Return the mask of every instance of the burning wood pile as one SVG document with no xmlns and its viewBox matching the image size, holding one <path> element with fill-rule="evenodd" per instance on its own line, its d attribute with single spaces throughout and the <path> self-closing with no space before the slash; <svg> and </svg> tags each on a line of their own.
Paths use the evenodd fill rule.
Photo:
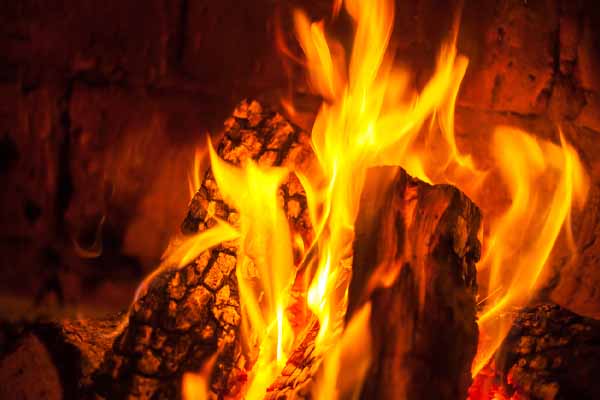
<svg viewBox="0 0 600 400">
<path fill-rule="evenodd" d="M 432 186 L 411 178 L 401 168 L 381 167 L 369 171 L 366 179 L 375 184 L 371 190 L 364 190 L 361 200 L 365 212 L 359 214 L 353 252 L 353 269 L 359 271 L 348 292 L 349 305 L 348 322 L 369 300 L 374 343 L 385 345 L 371 348 L 378 367 L 369 381 L 374 385 L 367 389 L 371 395 L 388 397 L 410 392 L 428 396 L 436 393 L 446 398 L 465 397 L 470 379 L 469 366 L 476 349 L 477 331 L 475 320 L 475 263 L 481 250 L 477 237 L 481 218 L 478 208 L 459 191 L 449 186 Z M 181 391 L 182 371 L 201 371 L 205 363 L 214 363 L 209 387 L 217 396 L 239 396 L 253 371 L 249 366 L 257 362 L 244 342 L 240 290 L 235 268 L 240 245 L 233 230 L 231 240 L 201 252 L 179 268 L 168 268 L 146 283 L 131 309 L 127 324 L 96 374 L 94 388 L 105 397 L 126 397 L 131 394 L 171 398 Z M 306 134 L 293 127 L 278 114 L 266 111 L 256 102 L 244 102 L 235 111 L 217 153 L 224 159 L 236 164 L 255 158 L 261 166 L 308 167 L 314 160 Z M 321 322 L 302 308 L 303 293 L 300 289 L 287 310 L 300 339 L 274 381 L 262 388 L 270 399 L 298 392 L 308 396 L 323 357 L 315 348 Z M 191 237 L 208 234 L 222 221 L 234 221 L 240 216 L 223 201 L 215 183 L 214 172 L 209 171 L 191 204 L 183 229 Z M 297 179 L 292 177 L 281 186 L 281 200 L 292 231 L 301 235 L 300 240 L 308 240 L 315 235 L 310 221 L 305 193 Z M 305 270 L 299 269 L 293 287 L 298 289 L 311 268 L 304 258 Z M 394 261 L 401 268 L 380 270 L 386 258 Z M 424 290 L 428 306 L 419 311 L 419 290 Z M 443 340 L 434 339 L 440 330 L 446 330 Z M 419 274 L 430 276 L 421 287 Z M 432 378 L 442 385 L 434 389 L 429 383 Z M 380 191 L 386 182 L 390 183 L 386 193 Z M 379 278 L 391 285 L 380 287 Z M 401 384 L 409 377 L 410 386 Z M 448 352 L 450 345 L 461 344 Z M 439 368 L 429 368 L 433 361 Z M 403 365 L 404 357 L 412 360 Z"/>
<path fill-rule="evenodd" d="M 508 398 L 516 393 L 523 398 L 555 398 L 566 393 L 591 393 L 594 389 L 593 372 L 598 364 L 600 326 L 594 321 L 579 317 L 555 306 L 545 305 L 515 313 L 513 327 L 493 363 L 485 367 L 471 386 L 471 365 L 478 343 L 475 264 L 480 259 L 481 245 L 477 236 L 481 226 L 480 208 L 451 185 L 431 185 L 411 177 L 399 167 L 378 167 L 367 170 L 366 181 L 370 183 L 362 192 L 352 248 L 352 276 L 349 287 L 346 326 L 338 345 L 333 344 L 333 355 L 317 352 L 320 322 L 303 304 L 307 300 L 301 289 L 309 269 L 298 268 L 285 316 L 298 332 L 291 351 L 271 380 L 263 384 L 261 398 L 315 398 L 355 393 L 364 398 Z M 22 351 L 34 341 L 48 344 L 60 374 L 69 374 L 63 381 L 62 393 L 68 397 L 135 398 L 200 398 L 207 395 L 223 398 L 240 397 L 260 371 L 252 371 L 258 352 L 245 343 L 242 317 L 244 313 L 237 272 L 240 242 L 235 231 L 222 230 L 230 239 L 218 245 L 210 234 L 223 221 L 236 222 L 240 215 L 222 199 L 213 172 L 209 170 L 192 201 L 182 228 L 183 240 L 166 254 L 166 265 L 144 282 L 128 314 L 103 320 L 65 321 L 31 325 L 25 331 L 30 333 Z M 316 162 L 307 134 L 255 101 L 240 103 L 229 120 L 216 154 L 237 166 L 253 158 L 263 167 L 284 166 L 309 169 Z M 305 191 L 295 175 L 289 175 L 280 187 L 279 197 L 292 231 L 301 235 L 294 256 L 297 265 L 308 266 L 306 254 L 299 245 L 314 238 Z M 279 333 L 269 332 L 279 341 Z"/>
<path fill-rule="evenodd" d="M 299 10 L 295 15 L 296 30 L 313 91 L 324 99 L 310 134 L 258 101 L 242 101 L 225 122 L 223 135 L 216 148 L 207 144 L 211 167 L 199 178 L 181 232 L 164 254 L 163 262 L 140 286 L 127 314 L 104 321 L 66 321 L 29 327 L 34 336 L 52 345 L 49 352 L 70 357 L 59 365 L 63 395 L 86 398 L 195 399 L 365 398 L 402 399 L 565 398 L 579 392 L 581 399 L 598 392 L 590 375 L 598 363 L 600 326 L 548 303 L 516 312 L 531 302 L 551 252 L 562 231 L 572 244 L 571 208 L 584 203 L 589 188 L 580 158 L 559 130 L 555 141 L 538 139 L 526 132 L 508 127 L 496 127 L 485 166 L 479 165 L 477 155 L 460 152 L 454 133 L 454 105 L 468 62 L 455 48 L 458 22 L 440 52 L 433 76 L 418 93 L 411 86 L 410 73 L 397 67 L 388 45 L 393 22 L 393 2 L 346 0 L 345 11 L 354 23 L 355 36 L 348 61 L 342 43 L 327 35 L 323 24 L 312 22 Z M 503 207 L 490 203 L 488 191 L 502 192 L 507 201 Z M 291 119 L 297 114 L 289 101 L 284 102 Z M 334 2 L 334 14 L 340 13 L 341 1 Z"/>
</svg>

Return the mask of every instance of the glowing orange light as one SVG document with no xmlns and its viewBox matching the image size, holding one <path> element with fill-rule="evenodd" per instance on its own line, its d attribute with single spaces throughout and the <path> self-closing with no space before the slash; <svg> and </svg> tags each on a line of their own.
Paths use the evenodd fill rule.
<svg viewBox="0 0 600 400">
<path fill-rule="evenodd" d="M 245 395 L 247 399 L 263 398 L 266 389 L 280 373 L 294 345 L 294 332 L 285 314 L 295 270 L 293 260 L 294 248 L 305 256 L 303 263 L 309 277 L 305 290 L 307 305 L 320 324 L 314 352 L 325 357 L 323 378 L 314 389 L 315 398 L 336 398 L 359 387 L 369 363 L 368 320 L 370 309 L 366 306 L 344 331 L 348 287 L 351 273 L 354 226 L 367 168 L 384 165 L 402 166 L 410 174 L 428 182 L 454 184 L 476 201 L 481 197 L 481 190 L 492 178 L 498 187 L 507 191 L 510 203 L 506 210 L 483 210 L 490 230 L 482 236 L 484 256 L 478 267 L 482 311 L 479 316 L 480 344 L 472 370 L 475 375 L 487 362 L 505 336 L 512 321 L 507 311 L 525 304 L 538 285 L 545 265 L 564 225 L 569 221 L 572 204 L 584 204 L 588 188 L 588 180 L 577 154 L 560 132 L 560 144 L 537 138 L 527 132 L 511 127 L 496 127 L 487 154 L 493 163 L 483 171 L 476 166 L 474 155 L 462 152 L 456 142 L 454 124 L 455 107 L 461 83 L 468 65 L 467 58 L 457 53 L 458 18 L 448 39 L 441 47 L 434 72 L 419 94 L 411 89 L 409 72 L 395 67 L 388 46 L 393 26 L 395 8 L 393 0 L 345 0 L 345 9 L 354 22 L 354 41 L 348 61 L 340 43 L 326 34 L 323 22 L 312 22 L 300 11 L 295 12 L 294 19 L 298 40 L 306 58 L 305 63 L 312 90 L 324 99 L 311 130 L 312 146 L 321 168 L 320 174 L 305 175 L 305 171 L 291 171 L 281 168 L 261 168 L 250 160 L 240 167 L 231 166 L 219 158 L 209 142 L 210 164 L 223 198 L 239 212 L 239 224 L 233 227 L 223 222 L 170 253 L 168 260 L 180 266 L 218 240 L 240 239 L 237 270 L 243 314 L 242 333 L 247 346 L 259 347 L 258 356 L 254 361 Z M 305 190 L 315 239 L 307 246 L 291 232 L 277 196 L 278 187 L 291 172 L 296 174 Z M 351 375 L 353 382 L 338 387 L 341 360 L 352 359 L 357 368 Z M 376 285 L 390 285 L 398 268 L 393 265 L 374 281 Z M 363 357 L 352 350 L 352 344 L 366 346 Z M 333 15 L 340 13 L 342 1 L 334 0 Z M 193 178 L 191 186 L 198 188 L 200 178 Z M 286 99 L 284 103 L 292 113 L 294 106 Z"/>
</svg>

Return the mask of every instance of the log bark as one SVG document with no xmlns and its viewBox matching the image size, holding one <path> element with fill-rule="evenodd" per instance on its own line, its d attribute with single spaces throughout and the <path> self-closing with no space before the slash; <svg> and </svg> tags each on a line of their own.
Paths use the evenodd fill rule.
<svg viewBox="0 0 600 400">
<path fill-rule="evenodd" d="M 196 372 L 213 354 L 218 354 L 209 389 L 218 397 L 231 396 L 238 394 L 246 379 L 245 367 L 252 363 L 241 347 L 239 335 L 241 312 L 235 268 L 237 260 L 237 242 L 227 242 L 204 252 L 195 260 L 181 269 L 168 268 L 152 280 L 145 294 L 133 304 L 126 326 L 118 336 L 94 378 L 93 392 L 105 398 L 175 399 L 181 397 L 182 374 L 188 371 Z M 250 158 L 264 166 L 287 166 L 291 169 L 308 170 L 313 159 L 308 135 L 290 124 L 278 113 L 264 109 L 259 103 L 243 101 L 234 111 L 232 117 L 225 122 L 225 132 L 216 152 L 227 161 L 240 166 Z M 182 225 L 182 233 L 189 235 L 207 230 L 216 223 L 216 217 L 234 224 L 237 220 L 236 211 L 223 201 L 210 169 L 190 205 L 188 213 Z M 280 194 L 293 232 L 300 234 L 306 244 L 310 243 L 311 230 L 305 195 L 297 178 L 292 173 L 281 188 Z"/>
<path fill-rule="evenodd" d="M 481 219 L 479 210 L 463 193 L 448 185 L 430 185 L 409 176 L 401 168 L 379 167 L 370 170 L 367 175 L 367 185 L 362 195 L 354 245 L 354 253 L 347 320 L 367 301 L 371 302 L 372 365 L 364 383 L 361 399 L 465 399 L 471 382 L 470 367 L 477 348 L 478 331 L 476 323 L 476 278 L 475 263 L 480 257 L 480 244 L 477 237 Z M 307 331 L 290 357 L 281 375 L 269 388 L 266 399 L 309 399 L 322 359 L 314 350 L 314 340 L 318 332 L 317 321 Z M 420 303 L 420 289 L 424 299 Z"/>
<path fill-rule="evenodd" d="M 353 273 L 349 293 L 348 319 L 367 301 L 371 302 L 372 363 L 362 390 L 362 399 L 465 399 L 471 382 L 470 367 L 477 348 L 478 331 L 476 323 L 476 275 L 475 264 L 480 256 L 480 244 L 477 238 L 481 220 L 480 210 L 461 191 L 449 185 L 431 185 L 410 177 L 401 168 L 379 167 L 368 170 L 366 187 L 361 197 L 360 210 L 355 226 L 356 233 L 354 247 Z"/>
<path fill-rule="evenodd" d="M 475 400 L 494 397 L 510 399 L 600 399 L 600 384 L 597 379 L 600 368 L 600 321 L 580 316 L 553 303 L 541 303 L 516 312 L 512 328 L 492 361 L 476 378 L 470 393 L 470 399 Z"/>
</svg>

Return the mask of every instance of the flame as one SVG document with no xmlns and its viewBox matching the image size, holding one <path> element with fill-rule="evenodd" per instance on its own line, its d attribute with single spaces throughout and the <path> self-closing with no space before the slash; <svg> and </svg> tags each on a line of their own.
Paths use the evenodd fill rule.
<svg viewBox="0 0 600 400">
<path fill-rule="evenodd" d="M 197 373 L 189 372 L 184 373 L 182 380 L 182 398 L 185 400 L 207 400 L 211 398 L 209 394 L 209 379 L 218 355 L 218 353 L 215 353 L 203 364 Z"/>
<path fill-rule="evenodd" d="M 262 398 L 267 387 L 277 378 L 293 348 L 295 336 L 285 312 L 296 270 L 293 260 L 294 250 L 304 255 L 298 270 L 309 276 L 305 289 L 307 305 L 320 324 L 314 353 L 325 356 L 324 377 L 313 390 L 316 398 L 339 398 L 345 391 L 336 387 L 342 360 L 350 360 L 359 367 L 351 383 L 343 384 L 354 394 L 369 364 L 368 318 L 370 307 L 360 311 L 343 330 L 351 271 L 354 225 L 367 168 L 383 165 L 401 166 L 410 174 L 428 182 L 454 184 L 482 206 L 488 227 L 482 236 L 484 256 L 478 268 L 483 304 L 479 317 L 480 343 L 471 373 L 476 374 L 488 361 L 507 333 L 511 323 L 510 310 L 525 305 L 538 285 L 553 248 L 570 216 L 572 206 L 584 204 L 589 185 L 587 176 L 575 150 L 559 131 L 560 145 L 512 127 L 496 127 L 487 154 L 477 154 L 477 159 L 491 159 L 490 168 L 478 169 L 474 154 L 462 153 L 455 138 L 454 119 L 456 102 L 469 59 L 457 53 L 458 17 L 446 42 L 442 44 L 433 74 L 419 93 L 412 89 L 410 73 L 393 65 L 394 54 L 388 47 L 393 26 L 395 8 L 393 0 L 347 0 L 343 3 L 354 24 L 354 40 L 348 60 L 341 44 L 326 34 L 324 22 L 311 22 L 301 10 L 294 13 L 296 33 L 303 52 L 311 89 L 324 99 L 312 128 L 312 147 L 321 168 L 320 173 L 304 175 L 305 171 L 290 171 L 284 168 L 262 167 L 250 160 L 238 167 L 219 159 L 209 140 L 208 148 L 213 173 L 222 196 L 240 215 L 235 228 L 222 222 L 213 229 L 221 229 L 213 237 L 240 238 L 237 272 L 243 314 L 242 331 L 246 347 L 257 349 L 245 395 L 247 399 Z M 290 173 L 296 174 L 305 190 L 315 239 L 306 249 L 301 238 L 291 232 L 278 197 L 279 187 Z M 503 211 L 486 201 L 482 190 L 487 184 L 506 191 L 510 205 Z M 396 276 L 398 266 L 391 265 L 375 284 L 385 285 Z M 204 237 L 187 245 L 194 253 L 213 243 Z M 189 251 L 182 247 L 179 263 L 189 260 Z M 340 12 L 342 1 L 334 0 L 333 16 Z M 356 346 L 367 347 L 362 358 L 353 352 Z M 567 237 L 573 249 L 574 238 L 567 226 Z M 424 305 L 424 294 L 419 294 L 420 307 Z M 193 188 L 199 187 L 199 177 L 193 181 Z M 295 108 L 285 100 L 291 111 Z"/>
<path fill-rule="evenodd" d="M 327 210 L 319 217 L 312 211 L 313 225 L 322 228 L 318 240 L 321 260 L 308 293 L 308 304 L 321 323 L 319 338 L 333 334 L 329 330 L 335 319 L 334 312 L 343 312 L 344 301 L 333 301 L 343 259 L 348 256 L 348 247 L 366 169 L 375 165 L 401 165 L 411 174 L 431 183 L 453 183 L 474 199 L 480 199 L 482 186 L 498 175 L 510 194 L 511 206 L 502 214 L 487 213 L 491 229 L 484 239 L 485 255 L 479 267 L 481 277 L 489 277 L 483 291 L 489 295 L 479 316 L 481 340 L 473 368 L 473 375 L 487 362 L 508 331 L 511 321 L 509 310 L 526 304 L 537 285 L 543 269 L 565 223 L 569 218 L 572 203 L 583 204 L 587 193 L 587 178 L 576 151 L 566 141 L 561 131 L 559 145 L 532 136 L 528 133 L 511 127 L 497 127 L 489 152 L 495 164 L 488 170 L 477 170 L 472 155 L 459 152 L 454 133 L 454 112 L 460 86 L 468 65 L 467 58 L 456 53 L 458 17 L 449 39 L 441 48 L 435 73 L 418 96 L 407 91 L 408 73 L 392 68 L 389 55 L 386 51 L 393 22 L 393 1 L 345 1 L 346 9 L 355 22 L 355 37 L 347 77 L 326 46 L 336 41 L 325 37 L 322 23 L 309 24 L 302 13 L 295 13 L 298 37 L 307 58 L 308 71 L 313 89 L 325 99 L 312 130 L 313 147 L 328 180 L 328 189 L 319 191 L 309 177 L 301 180 L 305 186 L 311 208 Z M 419 136 L 427 119 L 431 122 L 423 145 L 419 145 Z"/>
<path fill-rule="evenodd" d="M 194 152 L 194 156 L 193 167 L 191 171 L 188 175 L 188 189 L 190 194 L 190 198 L 193 198 L 195 194 L 201 186 L 201 172 L 205 169 L 201 167 L 205 164 L 207 152 L 201 147 L 196 147 Z"/>
<path fill-rule="evenodd" d="M 292 238 L 289 227 L 278 197 L 279 186 L 290 172 L 284 168 L 262 168 L 249 159 L 243 167 L 232 166 L 219 158 L 209 140 L 208 146 L 213 174 L 223 198 L 239 212 L 239 224 L 241 240 L 236 271 L 244 316 L 243 335 L 248 347 L 259 346 L 259 353 L 252 372 L 249 377 L 250 383 L 246 393 L 246 398 L 257 398 L 263 396 L 268 385 L 276 378 L 286 362 L 293 340 L 293 330 L 284 313 L 294 275 Z"/>
<path fill-rule="evenodd" d="M 355 313 L 342 334 L 340 339 L 323 360 L 323 366 L 317 379 L 328 383 L 324 385 L 316 385 L 313 389 L 312 394 L 315 399 L 358 398 L 365 377 L 371 360 L 370 347 L 371 339 L 369 322 L 371 314 L 371 304 L 368 302 Z M 344 373 L 339 373 L 343 365 Z"/>
<path fill-rule="evenodd" d="M 497 166 L 511 194 L 512 202 L 508 210 L 495 221 L 489 237 L 486 252 L 479 266 L 480 281 L 483 285 L 482 277 L 488 276 L 487 289 L 496 291 L 487 302 L 479 317 L 481 335 L 478 353 L 473 365 L 473 374 L 477 373 L 487 362 L 508 332 L 512 321 L 509 311 L 514 308 L 525 305 L 534 291 L 563 225 L 569 217 L 572 203 L 582 204 L 587 194 L 587 185 L 585 176 L 575 148 L 567 144 L 562 133 L 560 133 L 560 146 L 550 142 L 537 140 L 523 131 L 507 127 L 498 127 L 495 133 L 493 144 Z M 545 192 L 545 187 L 550 182 L 551 193 Z"/>
<path fill-rule="evenodd" d="M 460 161 L 460 165 L 473 168 L 470 158 L 461 156 L 456 147 L 453 134 L 453 110 L 456 94 L 467 64 L 466 58 L 457 56 L 453 40 L 446 44 L 440 54 L 436 71 L 421 93 L 417 95 L 408 90 L 409 74 L 405 71 L 392 68 L 392 56 L 387 49 L 393 25 L 394 5 L 392 1 L 378 0 L 373 2 L 346 1 L 346 10 L 355 22 L 354 42 L 346 76 L 342 55 L 337 62 L 327 43 L 337 44 L 335 40 L 326 37 L 322 23 L 309 23 L 305 15 L 300 12 L 295 13 L 296 28 L 301 46 L 305 53 L 312 88 L 325 99 L 317 116 L 312 131 L 313 148 L 322 168 L 324 178 L 298 175 L 306 191 L 312 222 L 317 232 L 314 277 L 307 291 L 308 306 L 319 319 L 320 329 L 316 343 L 317 351 L 324 351 L 333 343 L 339 334 L 346 305 L 355 219 L 367 169 L 379 165 L 401 165 L 414 175 L 428 181 L 432 180 L 426 172 L 427 154 L 415 152 L 412 148 L 424 123 L 437 112 L 442 116 L 440 125 L 444 126 L 450 151 L 449 157 Z"/>
</svg>

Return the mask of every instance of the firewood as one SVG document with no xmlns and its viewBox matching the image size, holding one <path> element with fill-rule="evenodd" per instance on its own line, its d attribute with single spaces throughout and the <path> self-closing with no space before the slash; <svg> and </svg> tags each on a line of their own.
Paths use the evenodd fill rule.
<svg viewBox="0 0 600 400">
<path fill-rule="evenodd" d="M 475 263 L 479 256 L 479 243 L 476 238 L 481 218 L 477 207 L 455 188 L 445 185 L 431 186 L 410 177 L 400 169 L 382 168 L 371 169 L 367 177 L 369 184 L 361 200 L 361 211 L 357 221 L 352 283 L 350 288 L 348 319 L 366 300 L 372 303 L 371 333 L 373 337 L 373 364 L 364 386 L 362 398 L 396 398 L 403 393 L 410 393 L 405 398 L 465 398 L 470 379 L 469 368 L 477 344 L 477 329 L 475 323 Z M 94 361 L 85 373 L 77 374 L 79 396 L 109 398 L 180 398 L 183 372 L 195 372 L 216 353 L 217 357 L 209 388 L 217 397 L 234 396 L 241 390 L 252 362 L 240 345 L 239 328 L 241 312 L 235 272 L 237 245 L 235 241 L 224 243 L 204 252 L 183 268 L 167 267 L 152 279 L 121 322 L 110 330 L 110 340 L 99 340 L 92 334 L 82 336 L 77 346 L 82 354 L 92 354 Z M 227 161 L 240 165 L 251 158 L 263 165 L 284 165 L 306 171 L 311 169 L 314 158 L 307 135 L 284 120 L 279 114 L 265 110 L 256 102 L 243 102 L 226 123 L 224 135 L 217 149 L 218 154 Z M 266 398 L 310 397 L 312 380 L 319 367 L 321 358 L 314 354 L 314 342 L 318 329 L 318 321 L 306 311 L 301 284 L 293 294 L 297 304 L 290 308 L 298 325 L 305 327 L 281 375 L 268 390 Z M 210 169 L 191 203 L 181 230 L 188 235 L 202 232 L 215 225 L 215 217 L 233 222 L 238 216 L 222 199 Z M 314 234 L 310 225 L 305 194 L 297 178 L 292 174 L 281 188 L 282 202 L 292 229 L 308 246 Z M 387 264 L 399 266 L 391 281 L 383 286 L 371 277 L 381 277 L 379 266 Z M 76 357 L 70 364 L 72 371 L 82 367 Z M 55 329 L 48 335 L 64 336 L 64 330 Z M 383 177 L 392 177 L 391 185 L 383 186 Z M 94 331 L 93 324 L 84 329 Z"/>
<path fill-rule="evenodd" d="M 529 399 L 600 399 L 600 385 L 598 385 L 598 372 L 600 368 L 600 321 L 580 316 L 553 303 L 541 303 L 515 312 L 512 328 L 491 362 L 476 378 L 470 393 L 470 399 L 490 398 L 497 393 L 502 398 Z"/>
<path fill-rule="evenodd" d="M 475 263 L 480 257 L 480 245 L 477 236 L 481 221 L 480 210 L 463 194 L 450 185 L 430 185 L 409 176 L 400 168 L 380 167 L 369 170 L 356 224 L 353 265 L 347 320 L 368 300 L 372 304 L 370 326 L 372 338 L 372 359 L 361 397 L 365 399 L 465 399 L 471 381 L 469 369 L 477 348 L 478 331 L 476 323 L 476 278 Z M 314 340 L 318 332 L 318 321 L 313 321 L 289 359 L 281 375 L 269 388 L 266 399 L 298 399 L 311 398 L 322 356 L 315 354 Z M 420 283 L 425 300 L 420 304 Z M 336 385 L 334 381 L 324 385 Z"/>
<path fill-rule="evenodd" d="M 248 364 L 240 346 L 239 330 L 241 314 L 236 272 L 237 242 L 227 242 L 204 252 L 197 259 L 180 269 L 168 268 L 152 280 L 146 292 L 133 304 L 127 324 L 122 333 L 118 336 L 95 377 L 94 392 L 107 398 L 121 398 L 131 396 L 138 398 L 176 398 L 180 397 L 182 374 L 187 371 L 197 371 L 213 354 L 218 354 L 211 381 L 211 390 L 219 396 L 234 395 L 238 393 L 246 378 L 244 367 Z M 280 114 L 266 110 L 258 103 L 243 101 L 226 122 L 224 135 L 216 152 L 225 160 L 238 166 L 250 158 L 263 166 L 284 166 L 306 170 L 314 157 L 306 134 L 286 121 Z M 234 223 L 237 217 L 236 212 L 223 201 L 213 176 L 209 169 L 200 188 L 193 198 L 182 226 L 183 233 L 189 235 L 207 230 L 216 223 L 215 217 Z M 282 186 L 280 194 L 293 232 L 300 234 L 305 242 L 309 243 L 311 231 L 305 195 L 297 178 L 292 173 Z"/>
<path fill-rule="evenodd" d="M 371 301 L 372 362 L 362 390 L 362 399 L 465 399 L 471 381 L 470 367 L 477 348 L 478 332 L 476 321 L 476 262 L 480 256 L 480 244 L 477 237 L 481 221 L 480 210 L 461 191 L 449 185 L 431 185 L 409 176 L 401 168 L 379 167 L 368 171 L 367 184 L 361 198 L 360 210 L 355 226 L 353 273 L 349 293 L 348 320 L 365 301 Z"/>
</svg>

